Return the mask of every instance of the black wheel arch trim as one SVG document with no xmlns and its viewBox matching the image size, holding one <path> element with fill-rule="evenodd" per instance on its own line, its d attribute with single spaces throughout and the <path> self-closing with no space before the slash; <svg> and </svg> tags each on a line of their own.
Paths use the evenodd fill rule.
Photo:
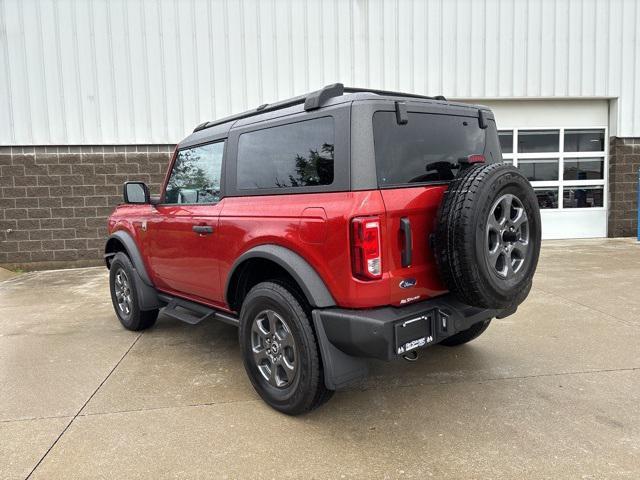
<svg viewBox="0 0 640 480">
<path fill-rule="evenodd" d="M 231 300 L 230 296 L 231 282 L 238 268 L 246 261 L 253 258 L 259 258 L 272 261 L 277 264 L 290 274 L 300 287 L 306 298 L 313 308 L 323 308 L 336 306 L 336 302 L 322 279 L 313 267 L 301 256 L 288 248 L 277 245 L 269 244 L 254 247 L 242 254 L 233 264 L 227 277 L 225 287 L 225 298 L 229 305 Z"/>
<path fill-rule="evenodd" d="M 125 231 L 119 230 L 109 236 L 105 245 L 105 259 L 106 259 L 114 254 L 106 252 L 110 241 L 115 239 L 123 245 L 127 254 L 144 283 L 153 288 L 153 284 L 147 272 L 141 255 L 135 241 L 129 233 Z"/>
<path fill-rule="evenodd" d="M 105 247 L 105 260 L 109 268 L 108 258 L 114 256 L 115 252 L 107 252 L 107 247 L 110 241 L 117 241 L 122 244 L 128 257 L 133 265 L 134 269 L 134 280 L 138 297 L 138 303 L 140 310 L 144 311 L 159 308 L 161 304 L 158 294 L 149 277 L 143 262 L 142 257 L 134 240 L 128 232 L 124 231 L 116 231 L 108 237 Z"/>
</svg>

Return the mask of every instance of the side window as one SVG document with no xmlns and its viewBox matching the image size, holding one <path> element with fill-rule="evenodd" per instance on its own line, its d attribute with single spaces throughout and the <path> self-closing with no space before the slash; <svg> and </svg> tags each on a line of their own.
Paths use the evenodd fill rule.
<svg viewBox="0 0 640 480">
<path fill-rule="evenodd" d="M 239 137 L 237 161 L 237 185 L 239 189 L 261 189 L 288 188 L 330 185 L 334 180 L 334 120 L 331 116 L 244 133 Z"/>
<path fill-rule="evenodd" d="M 174 164 L 171 175 L 166 188 L 164 203 L 169 204 L 205 204 L 218 202 L 220 198 L 220 187 L 221 169 L 224 147 L 224 141 L 211 144 L 185 149 L 178 152 L 178 156 Z"/>
</svg>

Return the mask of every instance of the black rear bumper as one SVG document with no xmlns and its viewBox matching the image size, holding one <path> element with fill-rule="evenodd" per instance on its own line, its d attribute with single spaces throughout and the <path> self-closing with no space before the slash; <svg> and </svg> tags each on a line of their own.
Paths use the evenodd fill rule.
<svg viewBox="0 0 640 480">
<path fill-rule="evenodd" d="M 503 318 L 513 313 L 516 309 L 495 310 L 485 309 L 469 306 L 458 301 L 453 295 L 447 294 L 442 296 L 402 307 L 385 307 L 376 309 L 360 310 L 334 308 L 313 310 L 313 318 L 321 348 L 325 370 L 325 379 L 329 388 L 337 388 L 366 374 L 366 367 L 360 358 L 372 358 L 384 360 L 392 360 L 401 357 L 411 351 L 428 347 L 469 328 L 476 323 L 496 317 Z M 335 377 L 327 379 L 327 375 Z"/>
</svg>

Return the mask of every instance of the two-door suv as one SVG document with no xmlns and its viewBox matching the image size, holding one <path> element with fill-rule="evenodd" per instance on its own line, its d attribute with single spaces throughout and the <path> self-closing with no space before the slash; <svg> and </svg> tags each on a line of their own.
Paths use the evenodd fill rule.
<svg viewBox="0 0 640 480">
<path fill-rule="evenodd" d="M 528 181 L 515 167 L 503 165 L 494 116 L 488 108 L 411 94 L 345 87 L 335 84 L 311 93 L 199 126 L 175 149 L 160 196 L 154 198 L 142 182 L 127 182 L 124 187 L 124 201 L 108 219 L 109 236 L 105 251 L 114 308 L 121 323 L 132 331 L 152 327 L 161 308 L 166 315 L 192 324 L 214 318 L 238 326 L 240 347 L 247 374 L 258 393 L 271 407 L 291 415 L 309 411 L 327 401 L 334 391 L 366 377 L 367 358 L 415 360 L 418 350 L 437 344 L 453 346 L 468 342 L 486 331 L 492 319 L 511 315 L 528 294 L 539 256 L 541 226 L 536 196 Z"/>
</svg>

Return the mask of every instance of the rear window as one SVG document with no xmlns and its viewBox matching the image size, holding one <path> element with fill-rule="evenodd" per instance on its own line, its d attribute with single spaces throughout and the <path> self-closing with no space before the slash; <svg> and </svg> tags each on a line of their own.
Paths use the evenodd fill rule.
<svg viewBox="0 0 640 480">
<path fill-rule="evenodd" d="M 500 156 L 495 123 L 490 120 L 488 129 L 480 129 L 477 118 L 460 116 L 420 113 L 408 113 L 408 124 L 401 125 L 397 123 L 395 112 L 381 112 L 374 113 L 373 120 L 375 153 L 378 182 L 380 187 L 402 185 L 415 183 L 447 181 L 453 179 L 459 167 L 459 160 L 474 154 L 485 154 L 488 162 L 495 161 Z M 496 136 L 487 150 L 485 148 L 485 135 Z"/>
<path fill-rule="evenodd" d="M 321 118 L 244 133 L 239 137 L 237 161 L 237 183 L 239 189 L 266 189 L 320 186 L 332 184 L 334 179 L 334 121 L 332 117 Z"/>
</svg>

